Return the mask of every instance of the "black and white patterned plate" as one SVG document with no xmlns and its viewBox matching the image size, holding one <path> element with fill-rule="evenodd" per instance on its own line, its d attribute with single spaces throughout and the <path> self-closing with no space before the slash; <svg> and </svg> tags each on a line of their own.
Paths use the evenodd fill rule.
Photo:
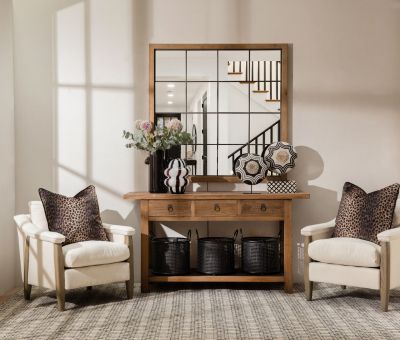
<svg viewBox="0 0 400 340">
<path fill-rule="evenodd" d="M 279 142 L 274 143 L 267 147 L 263 152 L 263 156 L 264 162 L 270 163 L 270 170 L 279 175 L 285 174 L 291 170 L 295 165 L 295 159 L 297 158 L 297 154 L 294 147 L 288 143 L 279 141 Z"/>
<path fill-rule="evenodd" d="M 250 185 L 254 185 L 260 183 L 265 177 L 270 164 L 265 162 L 261 156 L 248 153 L 240 156 L 236 159 L 234 169 L 236 174 L 242 182 Z"/>
</svg>

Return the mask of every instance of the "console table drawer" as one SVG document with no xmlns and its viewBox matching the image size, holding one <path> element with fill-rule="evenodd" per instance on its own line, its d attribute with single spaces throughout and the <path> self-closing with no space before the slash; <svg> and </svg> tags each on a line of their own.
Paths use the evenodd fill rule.
<svg viewBox="0 0 400 340">
<path fill-rule="evenodd" d="M 263 216 L 270 216 L 279 217 L 283 216 L 283 200 L 242 200 L 240 203 L 240 211 L 241 215 L 250 216 L 254 215 Z"/>
<path fill-rule="evenodd" d="M 191 216 L 191 201 L 175 200 L 170 200 L 166 201 L 162 200 L 149 200 L 149 216 Z"/>
<path fill-rule="evenodd" d="M 198 216 L 237 216 L 237 200 L 220 200 L 222 201 L 214 200 L 200 200 L 194 202 L 195 206 L 195 215 Z"/>
</svg>

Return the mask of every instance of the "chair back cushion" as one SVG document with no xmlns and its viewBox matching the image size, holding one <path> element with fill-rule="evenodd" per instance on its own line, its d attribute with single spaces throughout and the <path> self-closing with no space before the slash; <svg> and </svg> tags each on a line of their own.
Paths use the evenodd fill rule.
<svg viewBox="0 0 400 340">
<path fill-rule="evenodd" d="M 64 244 L 93 240 L 97 240 L 108 241 L 107 237 L 101 221 L 99 208 L 94 186 L 90 186 L 77 194 L 73 197 L 68 197 L 54 193 L 44 189 L 39 189 L 39 194 L 43 204 L 45 213 L 50 231 L 54 231 L 64 235 L 66 239 Z"/>
<path fill-rule="evenodd" d="M 31 201 L 27 204 L 29 205 L 29 211 L 31 220 L 33 224 L 42 229 L 44 229 L 48 230 L 48 225 L 43 205 L 41 201 Z"/>
<path fill-rule="evenodd" d="M 349 237 L 362 239 L 373 242 L 378 244 L 377 234 L 391 228 L 393 221 L 393 216 L 399 192 L 400 184 L 394 184 L 385 188 L 367 194 L 363 189 L 351 183 L 347 182 L 344 184 L 342 197 L 336 219 L 336 225 L 334 230 L 333 237 Z"/>
<path fill-rule="evenodd" d="M 315 261 L 332 264 L 352 266 L 363 267 L 380 267 L 380 246 L 372 242 L 353 238 L 346 238 L 333 238 L 317 240 L 310 243 L 308 249 L 309 256 Z"/>
<path fill-rule="evenodd" d="M 400 199 L 398 199 L 396 203 L 395 210 L 393 216 L 392 227 L 396 227 L 400 226 Z"/>
</svg>

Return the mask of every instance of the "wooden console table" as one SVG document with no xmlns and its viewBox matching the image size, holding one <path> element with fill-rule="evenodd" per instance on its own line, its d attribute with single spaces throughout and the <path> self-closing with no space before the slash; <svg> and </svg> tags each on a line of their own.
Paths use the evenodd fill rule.
<svg viewBox="0 0 400 340">
<path fill-rule="evenodd" d="M 125 200 L 140 200 L 141 222 L 141 286 L 142 292 L 149 292 L 149 283 L 172 282 L 284 282 L 284 291 L 291 294 L 293 288 L 292 267 L 292 199 L 308 199 L 310 194 L 301 192 L 290 194 L 269 194 L 265 193 L 255 194 L 246 194 L 239 192 L 194 192 L 181 195 L 167 194 L 159 194 L 143 192 L 131 192 L 123 196 Z M 230 275 L 210 275 L 196 274 L 180 276 L 167 276 L 151 275 L 149 268 L 149 237 L 150 223 L 153 221 L 279 221 L 283 236 L 283 272 L 275 275 L 246 275 L 242 274 Z"/>
</svg>

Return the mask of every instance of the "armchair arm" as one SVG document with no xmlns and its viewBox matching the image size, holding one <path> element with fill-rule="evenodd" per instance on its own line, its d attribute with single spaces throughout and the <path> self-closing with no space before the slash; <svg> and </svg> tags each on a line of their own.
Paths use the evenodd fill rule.
<svg viewBox="0 0 400 340">
<path fill-rule="evenodd" d="M 378 240 L 381 242 L 388 242 L 400 239 L 400 227 L 396 227 L 398 228 L 389 229 L 382 232 L 377 235 Z"/>
<path fill-rule="evenodd" d="M 103 223 L 103 226 L 106 232 L 109 233 L 117 235 L 131 236 L 134 235 L 135 230 L 132 227 L 128 226 L 115 225 L 113 224 Z"/>
<path fill-rule="evenodd" d="M 19 229 L 26 235 L 33 238 L 43 241 L 54 243 L 63 243 L 65 240 L 65 236 L 59 233 L 50 231 L 45 229 L 42 229 L 32 223 L 28 215 L 16 215 L 14 219 Z"/>
<path fill-rule="evenodd" d="M 335 219 L 332 220 L 324 223 L 307 226 L 301 229 L 301 235 L 306 236 L 308 236 L 314 238 L 327 238 L 331 237 L 335 226 Z"/>
<path fill-rule="evenodd" d="M 381 246 L 381 269 L 386 267 L 386 271 L 387 289 L 397 288 L 400 287 L 400 227 L 396 227 L 398 228 L 389 229 L 382 232 L 377 235 L 379 241 Z"/>
</svg>

